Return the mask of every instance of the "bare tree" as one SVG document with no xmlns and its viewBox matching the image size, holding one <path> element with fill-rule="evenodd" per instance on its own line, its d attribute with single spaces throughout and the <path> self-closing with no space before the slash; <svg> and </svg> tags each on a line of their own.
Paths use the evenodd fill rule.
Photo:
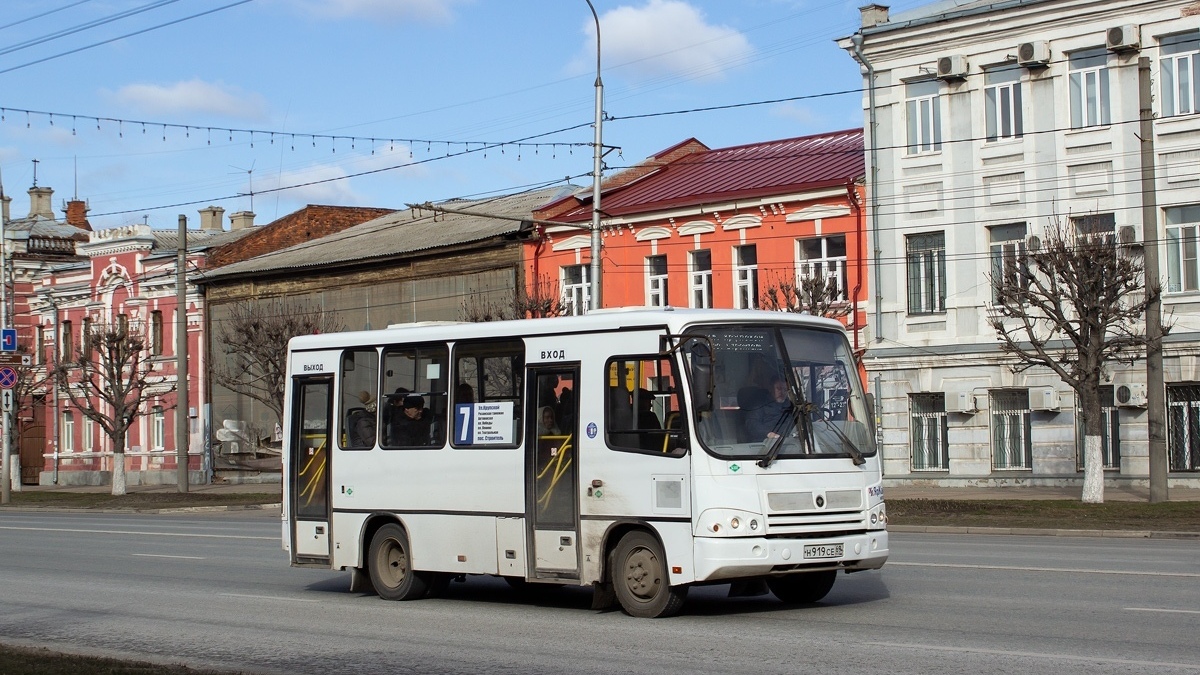
<svg viewBox="0 0 1200 675">
<path fill-rule="evenodd" d="M 114 452 L 112 495 L 126 494 L 125 450 L 128 430 L 142 413 L 143 406 L 151 399 L 176 390 L 176 384 L 155 371 L 149 357 L 145 335 L 129 327 L 127 322 L 121 321 L 113 325 L 94 325 L 80 338 L 81 345 L 74 362 L 58 362 L 55 369 L 70 405 L 98 425 L 111 442 Z"/>
<path fill-rule="evenodd" d="M 284 387 L 287 379 L 286 368 L 287 343 L 291 338 L 300 335 L 340 332 L 346 329 L 336 312 L 328 311 L 308 301 L 287 301 L 273 299 L 261 302 L 238 302 L 233 305 L 228 316 L 222 318 L 216 332 L 214 346 L 226 355 L 224 362 L 218 361 L 213 370 L 214 380 L 223 387 L 262 403 L 275 413 L 279 423 L 283 418 Z"/>
<path fill-rule="evenodd" d="M 1108 362 L 1131 363 L 1139 357 L 1146 343 L 1142 322 L 1148 302 L 1156 300 L 1162 290 L 1156 279 L 1146 283 L 1141 255 L 1117 244 L 1111 230 L 1094 227 L 1094 219 L 1076 219 L 1081 231 L 1074 225 L 1065 226 L 1056 217 L 1045 229 L 1045 235 L 1023 255 L 1013 254 L 995 258 L 989 278 L 996 298 L 988 319 L 996 331 L 1003 352 L 1017 359 L 1012 371 L 1021 372 L 1038 365 L 1054 371 L 1076 394 L 1083 423 L 1085 469 L 1082 502 L 1103 503 L 1102 430 L 1103 423 L 1100 390 Z"/>
<path fill-rule="evenodd" d="M 814 275 L 801 277 L 798 283 L 785 276 L 781 275 L 763 288 L 759 303 L 762 309 L 795 313 L 804 313 L 816 316 L 838 319 L 850 315 L 853 308 L 850 303 L 842 299 L 836 278 Z"/>
<path fill-rule="evenodd" d="M 463 302 L 461 308 L 461 315 L 466 322 L 485 322 L 516 319 L 557 317 L 569 314 L 569 309 L 563 302 L 557 282 L 548 276 L 541 276 L 531 288 L 523 286 L 515 290 L 510 302 L 492 300 L 482 293 L 472 291 Z"/>
<path fill-rule="evenodd" d="M 30 365 L 21 365 L 14 368 L 17 376 L 13 391 L 15 404 L 13 413 L 17 423 L 10 426 L 10 447 L 15 458 L 21 457 L 18 439 L 32 430 L 35 423 L 35 408 L 43 404 L 37 397 L 49 394 L 54 375 L 53 369 L 32 362 Z M 18 489 L 21 483 L 19 460 L 11 463 L 14 478 L 12 485 Z M 25 345 L 18 345 L 17 352 L 22 355 L 33 356 Z"/>
</svg>

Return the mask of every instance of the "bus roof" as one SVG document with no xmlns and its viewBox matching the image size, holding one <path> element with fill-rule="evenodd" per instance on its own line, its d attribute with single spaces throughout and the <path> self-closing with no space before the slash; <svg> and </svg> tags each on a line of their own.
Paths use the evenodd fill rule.
<svg viewBox="0 0 1200 675">
<path fill-rule="evenodd" d="M 664 327 L 675 334 L 692 325 L 714 323 L 746 324 L 751 323 L 793 323 L 828 329 L 844 330 L 844 326 L 836 320 L 804 314 L 759 310 L 699 309 L 639 306 L 593 310 L 584 315 L 563 317 L 485 322 L 461 322 L 433 321 L 391 325 L 383 329 L 294 336 L 289 343 L 290 350 L 305 350 L 339 348 L 354 345 L 509 337 L 521 337 L 643 328 Z"/>
</svg>

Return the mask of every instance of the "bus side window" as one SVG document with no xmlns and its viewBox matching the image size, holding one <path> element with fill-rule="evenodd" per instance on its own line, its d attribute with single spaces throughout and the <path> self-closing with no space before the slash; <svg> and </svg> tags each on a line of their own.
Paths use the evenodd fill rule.
<svg viewBox="0 0 1200 675">
<path fill-rule="evenodd" d="M 377 439 L 379 359 L 378 353 L 373 349 L 344 352 L 340 373 L 341 408 L 339 429 L 340 444 L 342 448 L 361 450 L 373 448 Z"/>
<path fill-rule="evenodd" d="M 516 446 L 521 442 L 523 431 L 523 380 L 525 347 L 524 342 L 518 339 L 503 340 L 474 340 L 455 343 L 453 358 L 454 370 L 453 403 L 450 407 L 451 444 L 456 447 L 495 446 Z M 483 404 L 493 404 L 486 407 L 491 414 L 512 415 L 512 425 L 506 436 L 501 434 L 484 441 L 477 439 L 473 433 L 474 412 Z"/>
<path fill-rule="evenodd" d="M 448 407 L 449 356 L 447 346 L 443 343 L 391 346 L 384 349 L 384 372 L 383 385 L 387 401 L 383 420 L 384 430 L 381 436 L 381 443 L 385 448 L 414 447 L 444 447 L 446 438 Z"/>
<path fill-rule="evenodd" d="M 606 404 L 606 436 L 609 446 L 615 450 L 681 456 L 687 452 L 680 394 L 672 360 L 655 355 L 616 357 L 610 360 L 606 368 L 605 398 Z"/>
</svg>

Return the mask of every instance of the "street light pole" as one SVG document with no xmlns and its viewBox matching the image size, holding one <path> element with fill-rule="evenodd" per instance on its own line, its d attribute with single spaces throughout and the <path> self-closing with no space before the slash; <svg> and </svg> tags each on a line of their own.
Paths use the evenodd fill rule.
<svg viewBox="0 0 1200 675">
<path fill-rule="evenodd" d="M 0 480 L 0 504 L 8 504 L 11 499 L 12 483 L 10 474 L 12 470 L 13 463 L 10 454 L 10 415 L 9 410 L 3 409 L 2 413 L 2 459 L 0 459 L 0 472 L 3 476 Z M 4 218 L 0 214 L 0 326 L 8 328 L 7 298 L 7 259 L 5 225 Z"/>
<path fill-rule="evenodd" d="M 596 26 L 596 55 L 594 146 L 594 158 L 592 196 L 592 213 L 590 245 L 590 301 L 590 309 L 598 309 L 602 308 L 601 293 L 601 262 L 600 258 L 601 240 L 600 220 L 601 216 L 601 197 L 603 94 L 603 86 L 601 76 L 601 60 L 600 25 L 598 17 L 591 0 L 585 0 L 592 12 Z"/>
</svg>

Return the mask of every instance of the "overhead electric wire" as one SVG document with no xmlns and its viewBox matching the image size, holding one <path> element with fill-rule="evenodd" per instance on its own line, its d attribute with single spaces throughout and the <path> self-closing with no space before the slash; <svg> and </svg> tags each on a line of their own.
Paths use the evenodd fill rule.
<svg viewBox="0 0 1200 675">
<path fill-rule="evenodd" d="M 76 0 L 76 1 L 60 7 L 42 12 L 4 25 L 0 25 L 0 30 L 2 30 L 35 20 L 91 1 L 92 0 Z"/>
<path fill-rule="evenodd" d="M 157 0 L 147 5 L 103 17 L 68 28 L 34 38 L 6 47 L 0 48 L 0 56 L 42 44 L 132 16 L 177 2 L 180 0 Z"/>
</svg>

